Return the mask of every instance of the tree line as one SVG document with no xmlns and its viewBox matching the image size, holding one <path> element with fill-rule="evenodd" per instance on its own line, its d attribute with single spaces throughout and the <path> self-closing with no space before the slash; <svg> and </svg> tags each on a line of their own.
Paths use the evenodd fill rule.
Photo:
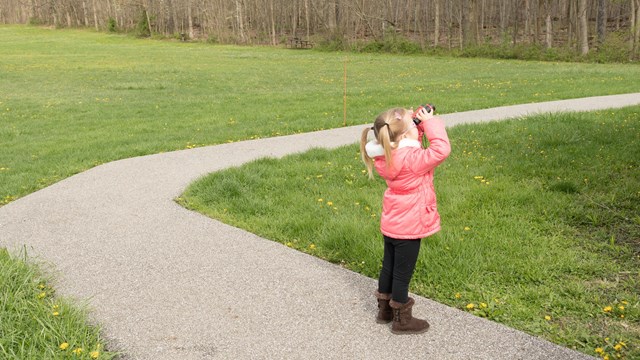
<svg viewBox="0 0 640 360">
<path fill-rule="evenodd" d="M 584 55 L 608 42 L 613 42 L 626 48 L 632 57 L 638 55 L 640 38 L 640 0 L 352 0 L 0 0 L 0 23 L 27 23 L 60 27 L 92 27 L 99 31 L 136 31 L 141 35 L 156 35 L 208 40 L 214 42 L 248 44 L 281 44 L 291 37 L 319 42 L 326 41 L 353 42 L 382 41 L 389 36 L 399 36 L 425 47 L 463 48 L 488 44 L 532 44 L 546 48 L 570 47 Z"/>
</svg>

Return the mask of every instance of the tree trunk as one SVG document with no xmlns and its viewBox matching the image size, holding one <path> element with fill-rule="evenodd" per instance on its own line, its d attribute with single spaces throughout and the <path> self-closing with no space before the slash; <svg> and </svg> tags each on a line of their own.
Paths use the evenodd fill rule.
<svg viewBox="0 0 640 360">
<path fill-rule="evenodd" d="M 242 6 L 240 2 L 240 0 L 235 0 L 236 10 L 236 19 L 238 26 L 239 35 L 242 42 L 243 43 L 247 42 L 246 41 L 246 37 L 245 35 L 244 24 Z"/>
<path fill-rule="evenodd" d="M 97 6 L 96 4 L 96 0 L 92 0 L 93 10 L 94 19 L 94 23 L 96 31 L 99 31 L 98 12 Z"/>
<path fill-rule="evenodd" d="M 525 18 L 524 21 L 524 37 L 525 43 L 530 43 L 531 41 L 531 36 L 530 38 L 531 30 L 530 25 L 531 21 L 530 0 L 525 0 L 524 3 Z"/>
<path fill-rule="evenodd" d="M 306 33 L 306 40 L 308 41 L 310 37 L 310 28 L 309 9 L 309 5 L 308 1 L 310 0 L 305 0 L 304 5 L 305 3 L 305 13 Z"/>
<path fill-rule="evenodd" d="M 553 44 L 553 38 L 552 19 L 551 10 L 550 8 L 551 4 L 549 4 L 549 0 L 545 0 L 545 8 L 546 18 L 545 22 L 546 26 L 545 43 L 547 49 L 548 49 L 552 48 Z"/>
<path fill-rule="evenodd" d="M 639 41 L 640 43 L 640 0 L 631 0 L 635 5 L 635 22 L 631 24 L 631 29 L 635 29 L 633 37 L 633 42 L 634 46 L 633 47 L 631 56 L 635 59 L 638 55 L 638 50 L 640 46 Z"/>
<path fill-rule="evenodd" d="M 274 47 L 276 44 L 276 34 L 275 27 L 274 8 L 274 0 L 269 0 L 270 10 L 271 33 L 271 42 Z"/>
<path fill-rule="evenodd" d="M 579 38 L 581 53 L 583 56 L 588 54 L 589 50 L 588 28 L 587 9 L 587 0 L 579 0 L 578 6 L 579 28 L 579 34 L 580 34 Z"/>
<path fill-rule="evenodd" d="M 187 16 L 189 35 L 189 39 L 193 39 L 195 34 L 194 33 L 193 21 L 192 16 L 192 11 L 191 0 L 187 0 Z"/>
<path fill-rule="evenodd" d="M 435 10 L 434 31 L 434 47 L 437 47 L 439 43 L 440 32 L 440 4 L 441 0 L 435 0 Z"/>
<path fill-rule="evenodd" d="M 606 8 L 606 0 L 598 0 L 597 19 L 597 38 L 598 46 L 602 46 L 605 41 L 606 33 L 607 19 Z"/>
</svg>

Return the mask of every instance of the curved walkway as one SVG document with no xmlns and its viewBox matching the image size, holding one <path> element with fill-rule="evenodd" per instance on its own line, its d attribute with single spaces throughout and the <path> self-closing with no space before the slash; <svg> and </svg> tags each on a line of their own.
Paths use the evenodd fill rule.
<svg viewBox="0 0 640 360">
<path fill-rule="evenodd" d="M 433 328 L 425 335 L 393 336 L 387 326 L 375 324 L 376 303 L 371 294 L 377 285 L 374 280 L 182 208 L 173 201 L 190 182 L 205 174 L 266 156 L 277 157 L 318 147 L 336 147 L 356 142 L 364 125 L 324 131 L 220 145 L 114 161 L 88 170 L 0 208 L 0 245 L 15 251 L 25 245 L 29 254 L 52 264 L 58 273 L 57 289 L 60 294 L 88 301 L 95 320 L 101 324 L 112 349 L 124 349 L 126 359 L 386 359 L 405 358 L 440 359 L 585 359 L 590 357 L 421 297 L 416 297 L 415 315 L 429 318 Z M 542 112 L 583 111 L 640 104 L 640 93 L 632 94 L 530 104 L 444 115 L 447 124 L 497 120 Z"/>
</svg>

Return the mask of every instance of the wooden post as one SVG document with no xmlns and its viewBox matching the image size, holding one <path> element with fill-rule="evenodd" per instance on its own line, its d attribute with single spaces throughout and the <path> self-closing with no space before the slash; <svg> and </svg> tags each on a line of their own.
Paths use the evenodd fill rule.
<svg viewBox="0 0 640 360">
<path fill-rule="evenodd" d="M 343 126 L 347 127 L 346 126 L 346 120 L 347 100 L 347 63 L 348 59 L 349 58 L 345 57 L 344 62 L 344 75 L 343 77 L 344 81 L 343 102 Z"/>
</svg>

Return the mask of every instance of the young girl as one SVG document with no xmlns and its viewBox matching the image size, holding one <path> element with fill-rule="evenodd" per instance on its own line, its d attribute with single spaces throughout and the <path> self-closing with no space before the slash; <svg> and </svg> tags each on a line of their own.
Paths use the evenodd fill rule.
<svg viewBox="0 0 640 360">
<path fill-rule="evenodd" d="M 376 119 L 372 128 L 368 128 L 363 131 L 361 141 L 361 154 L 371 179 L 373 166 L 388 186 L 384 193 L 380 228 L 384 239 L 384 256 L 376 294 L 379 310 L 377 317 L 377 323 L 386 323 L 393 322 L 391 331 L 396 334 L 409 334 L 426 332 L 430 326 L 426 321 L 412 317 L 413 299 L 408 296 L 409 283 L 412 277 L 420 248 L 421 239 L 440 231 L 440 219 L 436 206 L 436 197 L 433 183 L 434 169 L 447 158 L 450 152 L 450 145 L 443 121 L 433 115 L 432 108 L 427 107 L 419 110 L 416 114 L 418 125 L 413 122 L 411 109 L 394 108 L 381 113 Z M 428 148 L 423 148 L 421 141 L 424 133 L 430 142 Z M 367 143 L 369 130 L 374 130 L 375 139 Z"/>
</svg>

